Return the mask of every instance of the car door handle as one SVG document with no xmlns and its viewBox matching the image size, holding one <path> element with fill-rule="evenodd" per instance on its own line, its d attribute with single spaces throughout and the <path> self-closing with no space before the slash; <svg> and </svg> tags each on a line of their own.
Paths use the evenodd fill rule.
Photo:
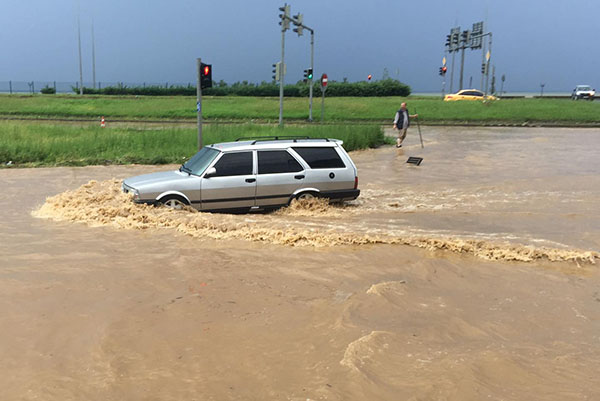
<svg viewBox="0 0 600 401">
<path fill-rule="evenodd" d="M 294 178 L 297 179 L 304 179 L 305 177 L 305 175 L 295 175 Z"/>
<path fill-rule="evenodd" d="M 254 178 L 248 178 L 244 180 L 248 183 L 252 183 L 256 181 L 256 179 Z"/>
</svg>

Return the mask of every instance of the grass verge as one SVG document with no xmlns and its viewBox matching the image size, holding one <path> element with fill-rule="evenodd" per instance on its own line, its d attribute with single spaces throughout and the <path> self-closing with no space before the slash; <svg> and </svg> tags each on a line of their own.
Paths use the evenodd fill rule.
<svg viewBox="0 0 600 401">
<path fill-rule="evenodd" d="M 325 122 L 349 123 L 354 122 L 376 123 L 391 122 L 396 111 L 402 102 L 407 101 L 411 113 L 417 111 L 423 124 L 497 124 L 516 125 L 530 123 L 541 123 L 561 125 L 600 125 L 600 101 L 574 101 L 563 99 L 503 99 L 488 103 L 473 101 L 445 102 L 436 97 L 376 97 L 372 98 L 358 97 L 333 97 L 325 99 Z M 9 117 L 87 119 L 98 119 L 104 115 L 108 121 L 115 120 L 194 120 L 196 116 L 196 97 L 106 96 L 41 95 L 0 95 L 0 116 Z M 228 97 L 203 97 L 203 116 L 210 121 L 243 121 L 254 120 L 272 122 L 278 121 L 279 99 L 271 97 Z M 284 118 L 289 121 L 294 120 L 299 121 L 308 119 L 308 98 L 286 98 L 284 105 Z M 320 101 L 317 96 L 314 103 L 314 120 L 320 120 Z"/>
<path fill-rule="evenodd" d="M 48 125 L 0 122 L 0 164 L 5 167 L 9 161 L 12 166 L 76 166 L 106 164 L 159 164 L 180 163 L 193 155 L 197 148 L 197 130 L 189 128 L 147 129 L 118 128 L 104 129 L 97 127 L 78 127 L 63 125 Z M 386 142 L 382 130 L 376 126 L 354 126 L 350 125 L 324 126 L 287 126 L 284 131 L 277 127 L 247 124 L 241 125 L 222 125 L 214 124 L 203 128 L 204 144 L 233 141 L 238 138 L 243 137 L 290 135 L 340 139 L 344 141 L 344 148 L 349 151 L 378 146 Z"/>
</svg>

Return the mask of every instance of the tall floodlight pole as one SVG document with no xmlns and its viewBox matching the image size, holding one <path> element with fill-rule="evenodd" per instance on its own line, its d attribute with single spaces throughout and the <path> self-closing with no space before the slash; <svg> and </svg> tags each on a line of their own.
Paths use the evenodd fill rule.
<svg viewBox="0 0 600 401">
<path fill-rule="evenodd" d="M 81 43 L 80 25 L 80 21 L 79 12 L 78 15 L 77 19 L 78 27 L 78 44 L 79 60 L 79 64 L 80 84 L 80 95 L 83 95 L 83 85 L 82 64 Z"/>
<path fill-rule="evenodd" d="M 94 28 L 94 24 L 92 19 L 92 25 L 91 29 L 92 37 L 92 68 L 93 84 L 93 88 L 96 89 L 96 69 L 95 48 L 95 43 Z"/>
</svg>

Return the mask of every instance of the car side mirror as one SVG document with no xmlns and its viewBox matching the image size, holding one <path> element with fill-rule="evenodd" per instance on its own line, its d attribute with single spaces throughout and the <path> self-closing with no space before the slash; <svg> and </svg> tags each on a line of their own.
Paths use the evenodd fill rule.
<svg viewBox="0 0 600 401">
<path fill-rule="evenodd" d="M 215 175 L 216 175 L 217 171 L 215 167 L 208 168 L 204 175 L 204 178 L 209 178 Z"/>
</svg>

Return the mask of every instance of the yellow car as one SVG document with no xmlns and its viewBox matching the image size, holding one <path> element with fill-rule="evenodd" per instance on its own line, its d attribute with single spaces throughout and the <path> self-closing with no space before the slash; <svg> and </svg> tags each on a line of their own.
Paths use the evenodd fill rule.
<svg viewBox="0 0 600 401">
<path fill-rule="evenodd" d="M 472 89 L 465 89 L 460 91 L 455 94 L 449 94 L 444 97 L 444 101 L 470 100 L 498 100 L 495 96 L 491 95 L 485 96 L 483 92 L 478 90 Z"/>
</svg>

